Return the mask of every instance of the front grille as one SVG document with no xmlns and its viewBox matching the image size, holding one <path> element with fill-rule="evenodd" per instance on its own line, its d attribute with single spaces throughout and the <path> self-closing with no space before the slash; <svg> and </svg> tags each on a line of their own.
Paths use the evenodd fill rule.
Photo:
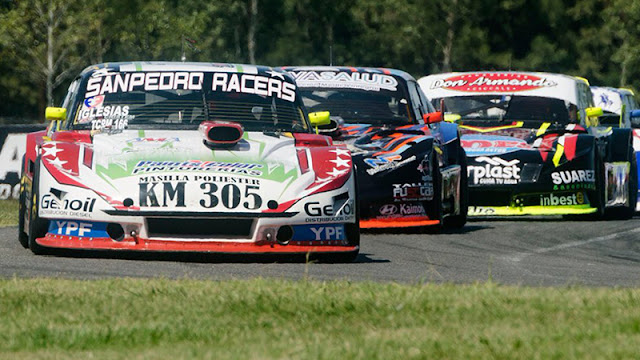
<svg viewBox="0 0 640 360">
<path fill-rule="evenodd" d="M 172 218 L 147 218 L 147 229 L 150 237 L 200 238 L 251 238 L 254 219 L 194 219 Z"/>
<path fill-rule="evenodd" d="M 488 190 L 483 188 L 479 188 L 474 191 L 469 191 L 469 204 L 476 206 L 509 206 L 511 202 L 511 193 L 507 191 L 496 191 Z"/>
</svg>

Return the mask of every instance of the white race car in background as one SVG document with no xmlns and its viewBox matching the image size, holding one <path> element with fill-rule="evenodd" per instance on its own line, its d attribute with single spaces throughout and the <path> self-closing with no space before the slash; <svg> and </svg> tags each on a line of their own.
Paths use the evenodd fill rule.
<svg viewBox="0 0 640 360">
<path fill-rule="evenodd" d="M 633 145 L 635 153 L 637 159 L 640 159 L 640 107 L 637 102 L 634 94 L 632 90 L 623 88 L 601 87 L 591 86 L 591 90 L 593 94 L 593 98 L 595 105 L 603 108 L 603 116 L 599 117 L 601 125 L 623 128 L 633 128 Z M 636 211 L 640 211 L 640 200 L 636 206 Z M 640 195 L 640 185 L 638 190 Z M 638 174 L 640 175 L 640 169 Z"/>
</svg>

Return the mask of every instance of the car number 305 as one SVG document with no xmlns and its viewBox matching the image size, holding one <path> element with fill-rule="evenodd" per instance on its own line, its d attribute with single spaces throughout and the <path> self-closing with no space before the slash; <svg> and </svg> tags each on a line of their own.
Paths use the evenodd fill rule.
<svg viewBox="0 0 640 360">
<path fill-rule="evenodd" d="M 201 194 L 199 202 L 200 206 L 207 209 L 216 207 L 221 205 L 228 209 L 237 209 L 241 204 L 244 209 L 253 210 L 259 209 L 262 205 L 263 201 L 258 192 L 260 186 L 254 185 L 244 185 L 243 189 L 239 186 L 235 184 L 226 184 L 222 186 L 218 184 L 209 182 L 200 183 Z M 139 185 L 139 202 L 141 207 L 186 207 L 185 200 L 185 194 L 186 182 L 141 182 Z"/>
</svg>

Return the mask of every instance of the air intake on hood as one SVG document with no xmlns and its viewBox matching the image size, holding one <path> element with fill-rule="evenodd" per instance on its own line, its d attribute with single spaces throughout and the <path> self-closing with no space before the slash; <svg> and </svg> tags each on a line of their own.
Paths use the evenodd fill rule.
<svg viewBox="0 0 640 360">
<path fill-rule="evenodd" d="M 199 131 L 203 134 L 206 145 L 226 147 L 227 146 L 233 146 L 239 142 L 243 135 L 243 128 L 241 124 L 233 122 L 211 121 L 203 121 L 199 127 Z"/>
</svg>

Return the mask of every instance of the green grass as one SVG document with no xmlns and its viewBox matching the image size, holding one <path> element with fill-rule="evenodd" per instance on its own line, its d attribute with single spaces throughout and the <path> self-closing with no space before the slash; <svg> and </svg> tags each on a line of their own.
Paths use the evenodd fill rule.
<svg viewBox="0 0 640 360">
<path fill-rule="evenodd" d="M 260 279 L 221 282 L 188 280 L 142 279 L 120 279 L 93 281 L 46 279 L 18 280 L 0 280 L 0 358 L 170 358 L 258 359 L 281 358 L 314 359 L 372 358 L 385 359 L 425 358 L 536 359 L 573 358 L 580 359 L 637 358 L 640 347 L 640 290 L 585 288 L 532 288 L 500 286 L 492 283 L 469 285 L 411 285 L 339 282 L 293 281 Z"/>
<path fill-rule="evenodd" d="M 7 226 L 13 226 L 17 225 L 18 221 L 18 200 L 0 200 L 0 227 Z"/>
</svg>

